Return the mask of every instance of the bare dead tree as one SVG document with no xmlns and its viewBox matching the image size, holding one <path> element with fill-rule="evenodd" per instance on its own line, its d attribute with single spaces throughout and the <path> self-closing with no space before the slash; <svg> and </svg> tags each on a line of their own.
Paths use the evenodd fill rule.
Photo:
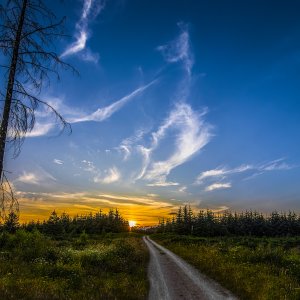
<svg viewBox="0 0 300 300">
<path fill-rule="evenodd" d="M 55 46 L 54 42 L 58 39 L 65 36 L 63 30 L 63 26 L 65 18 L 58 20 L 52 11 L 44 4 L 42 0 L 7 0 L 5 7 L 0 5 L 0 48 L 8 65 L 1 65 L 4 70 L 4 91 L 0 91 L 1 100 L 3 104 L 0 128 L 0 182 L 1 186 L 0 191 L 0 207 L 3 215 L 6 207 L 11 210 L 17 207 L 17 202 L 13 195 L 12 188 L 5 174 L 3 167 L 5 155 L 5 151 L 8 145 L 11 145 L 13 150 L 13 156 L 17 157 L 20 152 L 26 133 L 31 132 L 35 125 L 35 118 L 36 110 L 41 106 L 52 112 L 56 120 L 60 125 L 62 131 L 68 129 L 71 131 L 70 125 L 56 109 L 48 103 L 42 100 L 39 96 L 43 87 L 50 84 L 50 80 L 55 77 L 59 80 L 59 68 L 68 69 L 76 73 L 77 71 L 70 65 L 62 61 L 55 51 Z"/>
</svg>

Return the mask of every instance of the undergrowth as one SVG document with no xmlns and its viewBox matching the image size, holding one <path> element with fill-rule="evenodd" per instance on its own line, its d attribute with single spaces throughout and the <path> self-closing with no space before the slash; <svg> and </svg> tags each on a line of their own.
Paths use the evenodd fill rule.
<svg viewBox="0 0 300 300">
<path fill-rule="evenodd" d="M 57 241 L 43 235 L 37 231 L 29 232 L 19 230 L 14 234 L 9 234 L 4 232 L 0 234 L 0 299 L 81 299 L 145 299 L 148 291 L 148 286 L 146 270 L 148 259 L 147 251 L 140 238 L 132 234 L 107 234 L 90 237 L 84 233 L 75 238 L 64 239 Z"/>
<path fill-rule="evenodd" d="M 237 295 L 241 299 L 261 300 L 264 299 L 300 299 L 300 237 L 288 238 L 263 238 L 241 237 L 225 237 L 205 238 L 189 236 L 182 236 L 170 234 L 155 234 L 150 237 L 163 245 L 196 267 L 202 272 L 214 279 Z"/>
</svg>

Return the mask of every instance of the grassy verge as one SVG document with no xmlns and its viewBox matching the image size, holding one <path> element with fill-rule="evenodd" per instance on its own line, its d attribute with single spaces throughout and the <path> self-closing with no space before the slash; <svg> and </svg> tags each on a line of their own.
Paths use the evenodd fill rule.
<svg viewBox="0 0 300 300">
<path fill-rule="evenodd" d="M 29 233 L 21 230 L 13 235 L 2 233 L 0 236 L 0 299 L 85 299 L 145 299 L 148 291 L 146 268 L 148 260 L 148 253 L 140 237 L 134 234 L 108 234 L 91 238 L 84 234 L 77 238 L 65 239 L 58 241 L 52 240 L 37 232 Z"/>
<path fill-rule="evenodd" d="M 150 237 L 180 256 L 206 274 L 233 292 L 242 299 L 300 299 L 300 238 L 262 238 L 238 237 L 201 238 L 168 234 L 155 234 Z"/>
</svg>

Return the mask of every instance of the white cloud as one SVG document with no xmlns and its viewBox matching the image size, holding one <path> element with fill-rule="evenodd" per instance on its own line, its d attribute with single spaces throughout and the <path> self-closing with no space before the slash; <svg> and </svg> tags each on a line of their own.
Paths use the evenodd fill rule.
<svg viewBox="0 0 300 300">
<path fill-rule="evenodd" d="M 263 171 L 268 171 L 285 170 L 289 170 L 295 167 L 296 166 L 290 165 L 288 165 L 285 161 L 284 163 L 285 158 L 280 158 L 260 165 L 260 166 L 257 167 L 258 170 Z"/>
<path fill-rule="evenodd" d="M 76 30 L 75 35 L 75 41 L 70 45 L 66 49 L 61 55 L 61 57 L 65 57 L 81 52 L 81 56 L 80 56 L 83 60 L 88 61 L 98 62 L 99 56 L 100 55 L 92 53 L 88 48 L 85 51 L 87 41 L 90 36 L 89 28 L 89 22 L 97 17 L 102 10 L 104 9 L 105 5 L 105 1 L 99 0 L 84 0 L 83 5 L 82 13 L 80 18 L 75 27 Z"/>
<path fill-rule="evenodd" d="M 191 106 L 185 103 L 178 103 L 164 122 L 156 132 L 152 133 L 153 142 L 150 148 L 141 147 L 140 149 L 144 155 L 144 162 L 143 169 L 140 175 L 137 179 L 141 178 L 160 184 L 166 182 L 166 178 L 173 169 L 189 160 L 205 146 L 210 140 L 212 136 L 211 131 L 211 126 L 204 121 L 204 113 L 200 114 L 192 110 Z M 178 133 L 175 139 L 175 148 L 172 155 L 167 159 L 163 161 L 150 162 L 150 155 L 156 148 L 162 138 L 164 138 L 169 129 L 175 129 Z"/>
<path fill-rule="evenodd" d="M 205 191 L 211 191 L 219 189 L 224 189 L 231 188 L 231 183 L 214 183 L 210 185 L 205 188 Z"/>
<path fill-rule="evenodd" d="M 217 207 L 213 209 L 210 210 L 215 213 L 216 213 L 225 211 L 229 209 L 229 207 L 227 206 L 219 206 L 221 207 Z"/>
<path fill-rule="evenodd" d="M 117 101 L 108 106 L 101 108 L 94 112 L 90 114 L 84 114 L 76 108 L 70 107 L 63 103 L 64 97 L 55 97 L 46 95 L 43 97 L 48 104 L 52 106 L 55 110 L 59 111 L 61 115 L 65 118 L 67 122 L 72 123 L 84 122 L 89 121 L 95 121 L 99 122 L 103 121 L 107 119 L 112 115 L 123 107 L 127 103 L 142 93 L 157 81 L 156 79 L 148 84 L 139 88 Z M 40 107 L 42 108 L 36 111 L 36 122 L 33 130 L 27 133 L 25 137 L 38 137 L 47 135 L 51 132 L 56 130 L 59 131 L 59 127 L 57 122 L 53 122 L 56 118 L 52 110 L 45 107 Z"/>
<path fill-rule="evenodd" d="M 29 172 L 28 173 L 24 171 L 22 175 L 17 178 L 17 181 L 24 183 L 33 184 L 39 184 L 40 181 L 39 180 L 36 174 Z"/>
<path fill-rule="evenodd" d="M 55 178 L 50 174 L 41 168 L 37 168 L 39 169 L 34 172 L 28 172 L 24 171 L 16 180 L 16 182 L 19 182 L 29 184 L 33 184 L 35 185 L 43 183 L 49 183 L 49 180 L 56 181 L 56 178 Z"/>
<path fill-rule="evenodd" d="M 199 174 L 195 181 L 195 184 L 203 184 L 206 180 L 218 178 L 218 180 L 222 180 L 226 179 L 230 175 L 236 174 L 238 173 L 251 172 L 252 174 L 244 179 L 245 180 L 251 179 L 266 172 L 275 171 L 289 170 L 295 167 L 284 162 L 285 158 L 281 158 L 275 160 L 264 163 L 260 163 L 255 165 L 247 164 L 243 164 L 235 168 L 230 169 L 223 167 L 218 167 L 218 168 L 205 171 Z"/>
<path fill-rule="evenodd" d="M 53 111 L 48 107 L 42 104 L 35 112 L 35 119 L 36 121 L 33 130 L 27 133 L 25 137 L 30 137 L 32 138 L 37 137 L 44 136 L 52 132 L 59 132 L 62 128 L 60 123 L 59 123 L 57 118 Z M 42 95 L 42 100 L 50 105 L 54 109 L 59 112 L 63 115 L 67 114 L 78 115 L 79 113 L 78 111 L 63 104 L 63 96 L 60 98 L 47 95 Z"/>
<path fill-rule="evenodd" d="M 164 187 L 173 186 L 177 186 L 180 184 L 176 182 L 170 182 L 162 181 L 160 182 L 156 182 L 147 184 L 147 186 L 154 187 Z"/>
<path fill-rule="evenodd" d="M 83 61 L 92 62 L 96 64 L 99 62 L 100 57 L 99 53 L 93 53 L 91 50 L 87 49 L 81 53 L 80 56 L 80 57 Z"/>
<path fill-rule="evenodd" d="M 188 29 L 187 25 L 183 23 L 178 23 L 178 25 L 180 29 L 180 32 L 179 37 L 169 43 L 168 44 L 157 47 L 157 48 L 163 55 L 166 61 L 170 63 L 182 62 L 186 71 L 189 75 L 191 74 L 191 70 L 193 66 L 194 61 L 193 60 L 193 56 L 191 51 L 190 40 Z"/>
<path fill-rule="evenodd" d="M 183 193 L 186 192 L 187 188 L 187 186 L 182 186 L 182 187 L 178 189 L 178 191 Z"/>
<path fill-rule="evenodd" d="M 108 184 L 119 181 L 119 180 L 121 177 L 121 175 L 119 171 L 116 167 L 112 167 L 106 171 L 107 175 L 103 178 L 101 178 L 98 176 L 94 177 L 94 182 L 97 183 L 101 183 Z"/>
<path fill-rule="evenodd" d="M 120 149 L 124 154 L 123 160 L 126 161 L 129 157 L 131 153 L 130 147 L 124 144 L 122 144 L 118 147 L 119 151 Z"/>
<path fill-rule="evenodd" d="M 44 123 L 36 122 L 34 127 L 33 130 L 27 133 L 26 132 L 26 137 L 38 137 L 43 136 L 49 133 L 55 127 L 55 123 Z"/>
<path fill-rule="evenodd" d="M 246 180 L 252 179 L 267 172 L 276 171 L 285 171 L 290 170 L 298 166 L 293 165 L 289 165 L 288 163 L 284 162 L 285 158 L 280 158 L 266 163 L 258 164 L 254 169 L 256 172 L 245 178 L 243 179 Z"/>
<path fill-rule="evenodd" d="M 63 161 L 58 159 L 54 159 L 53 161 L 55 164 L 62 165 L 64 162 Z"/>
<path fill-rule="evenodd" d="M 159 197 L 159 195 L 158 194 L 150 193 L 148 194 L 147 195 L 147 196 L 155 198 L 155 197 Z"/>
<path fill-rule="evenodd" d="M 216 178 L 214 177 L 221 178 L 226 178 L 227 175 L 232 174 L 245 172 L 254 168 L 254 166 L 250 165 L 242 165 L 240 166 L 232 169 L 222 168 L 221 167 L 214 169 L 202 172 L 196 179 L 195 184 L 202 184 L 204 180 L 208 179 L 209 178 Z"/>
<path fill-rule="evenodd" d="M 99 172 L 99 171 L 95 166 L 93 162 L 87 160 L 83 160 L 80 162 L 82 162 L 84 166 L 83 169 L 84 171 L 89 172 L 94 174 L 98 174 Z"/>
<path fill-rule="evenodd" d="M 130 157 L 132 150 L 133 144 L 134 146 L 137 142 L 141 140 L 144 135 L 146 131 L 141 129 L 135 132 L 135 134 L 123 140 L 118 147 L 116 147 L 117 150 L 123 153 L 123 160 L 125 161 Z"/>
<path fill-rule="evenodd" d="M 108 106 L 101 108 L 100 108 L 94 112 L 92 114 L 79 117 L 71 118 L 68 119 L 68 122 L 73 123 L 83 122 L 90 121 L 95 121 L 99 122 L 103 121 L 107 119 L 112 115 L 119 110 L 127 103 L 139 95 L 156 82 L 157 81 L 153 81 L 148 84 L 137 89 L 128 95 L 124 96 L 124 97 Z"/>
<path fill-rule="evenodd" d="M 148 166 L 150 162 L 150 160 L 151 152 L 155 149 L 149 148 L 147 148 L 141 145 L 138 145 L 137 148 L 138 152 L 142 155 L 143 159 L 143 160 L 142 164 L 141 169 L 138 175 L 135 179 L 137 180 L 143 178 L 143 176 L 144 176 Z"/>
</svg>

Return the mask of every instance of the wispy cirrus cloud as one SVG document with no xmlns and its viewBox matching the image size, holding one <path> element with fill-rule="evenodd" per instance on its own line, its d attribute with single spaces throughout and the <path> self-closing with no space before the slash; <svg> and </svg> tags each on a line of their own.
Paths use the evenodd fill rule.
<svg viewBox="0 0 300 300">
<path fill-rule="evenodd" d="M 187 189 L 187 186 L 183 186 L 179 188 L 178 191 L 182 193 L 185 193 Z"/>
<path fill-rule="evenodd" d="M 26 172 L 24 171 L 22 175 L 20 175 L 17 179 L 17 181 L 24 183 L 34 184 L 38 184 L 39 182 L 38 176 L 35 174 L 31 172 Z"/>
<path fill-rule="evenodd" d="M 58 159 L 54 159 L 53 162 L 54 163 L 60 165 L 62 165 L 64 162 L 63 161 Z"/>
<path fill-rule="evenodd" d="M 70 107 L 64 103 L 64 97 L 58 98 L 60 97 L 47 96 L 47 95 L 43 97 L 47 103 L 51 105 L 55 110 L 59 111 L 64 118 L 70 123 L 91 122 L 89 121 L 101 122 L 109 118 L 118 111 L 125 105 L 136 97 L 140 95 L 155 83 L 158 81 L 154 80 L 148 84 L 140 87 L 135 90 L 129 94 L 116 101 L 109 105 L 105 107 L 100 108 L 94 112 L 90 114 L 86 114 L 81 111 L 77 108 Z M 59 132 L 59 124 L 54 120 L 56 120 L 55 116 L 51 110 L 45 107 L 43 107 L 36 111 L 36 123 L 34 129 L 26 134 L 26 137 L 39 137 L 44 136 L 56 131 Z"/>
<path fill-rule="evenodd" d="M 211 191 L 217 189 L 224 188 L 228 188 L 233 187 L 231 183 L 222 182 L 232 175 L 246 173 L 247 177 L 244 176 L 244 180 L 248 180 L 267 172 L 288 170 L 292 169 L 296 167 L 285 162 L 285 158 L 280 158 L 278 159 L 267 162 L 256 164 L 243 164 L 235 168 L 219 167 L 218 168 L 205 171 L 199 174 L 194 183 L 194 184 L 199 185 L 205 184 L 208 181 L 218 181 L 210 184 L 203 190 L 207 191 Z"/>
<path fill-rule="evenodd" d="M 187 24 L 180 22 L 176 25 L 178 25 L 180 32 L 179 36 L 175 39 L 167 44 L 163 45 L 157 47 L 157 50 L 161 52 L 167 62 L 172 63 L 182 62 L 185 70 L 189 76 L 191 72 L 194 62 L 193 54 L 192 54 L 190 42 L 190 37 Z"/>
<path fill-rule="evenodd" d="M 245 178 L 244 179 L 244 180 L 248 180 L 254 178 L 267 172 L 278 171 L 285 171 L 293 169 L 297 167 L 296 165 L 291 165 L 285 162 L 285 158 L 280 158 L 275 160 L 274 160 L 256 165 L 253 169 L 255 172 L 253 173 L 249 176 Z"/>
<path fill-rule="evenodd" d="M 189 104 L 183 103 L 177 103 L 169 115 L 158 129 L 158 130 L 152 133 L 152 143 L 150 148 L 148 148 L 141 146 L 139 148 L 144 157 L 142 169 L 137 179 L 143 179 L 151 182 L 149 186 L 157 186 L 178 185 L 178 183 L 170 182 L 166 181 L 167 177 L 173 169 L 189 160 L 205 146 L 210 140 L 212 136 L 211 130 L 211 126 L 205 122 L 204 117 L 206 112 L 198 113 L 194 111 Z M 178 132 L 175 138 L 175 148 L 168 159 L 160 161 L 151 161 L 151 156 L 161 141 L 167 134 L 170 130 L 175 130 Z"/>
<path fill-rule="evenodd" d="M 154 187 L 162 187 L 177 186 L 180 184 L 176 182 L 158 181 L 160 182 L 156 182 L 147 184 L 147 186 Z"/>
<path fill-rule="evenodd" d="M 115 166 L 111 168 L 110 167 L 107 171 L 106 169 L 106 177 L 105 175 L 102 179 L 100 176 L 95 176 L 93 180 L 96 183 L 101 183 L 108 184 L 116 182 L 120 180 L 121 176 L 121 174 L 119 170 Z"/>
<path fill-rule="evenodd" d="M 226 189 L 231 188 L 231 183 L 214 183 L 210 185 L 205 188 L 205 191 L 209 192 L 215 190 L 222 189 Z"/>
<path fill-rule="evenodd" d="M 138 142 L 142 139 L 146 132 L 145 130 L 141 129 L 139 129 L 131 136 L 123 140 L 118 147 L 116 147 L 117 150 L 123 153 L 123 160 L 126 161 L 130 156 L 132 152 L 132 149 L 136 144 Z"/>
<path fill-rule="evenodd" d="M 26 172 L 28 171 L 23 171 L 22 175 L 19 176 L 15 181 L 15 182 L 20 183 L 30 184 L 37 185 L 43 183 L 47 183 L 50 181 L 48 180 L 55 181 L 56 181 L 56 178 L 54 177 L 49 173 L 41 168 L 37 169 L 39 170 L 34 171 Z"/>
<path fill-rule="evenodd" d="M 226 178 L 227 175 L 245 172 L 254 168 L 253 167 L 252 165 L 242 165 L 232 169 L 228 169 L 224 167 L 221 167 L 214 169 L 202 172 L 196 179 L 195 184 L 199 184 L 203 183 L 203 181 L 209 178 Z"/>
<path fill-rule="evenodd" d="M 263 163 L 257 166 L 257 170 L 260 171 L 268 171 L 285 170 L 289 170 L 296 167 L 294 165 L 290 165 L 284 161 L 286 159 L 284 158 L 280 158 L 269 162 Z"/>
<path fill-rule="evenodd" d="M 92 161 L 89 161 L 84 159 L 84 160 L 81 161 L 82 165 L 83 163 L 83 167 L 81 167 L 84 171 L 89 172 L 93 174 L 98 174 L 99 172 L 99 171 L 96 167 Z"/>
<path fill-rule="evenodd" d="M 89 23 L 96 18 L 105 7 L 105 1 L 101 0 L 83 0 L 83 7 L 79 21 L 75 24 L 75 41 L 69 45 L 61 55 L 61 57 L 65 57 L 79 53 L 81 54 L 81 59 L 88 61 L 98 62 L 99 58 L 99 53 L 92 53 L 90 49 L 86 49 L 86 45 L 87 41 L 91 35 L 89 28 Z"/>
<path fill-rule="evenodd" d="M 54 129 L 56 124 L 52 122 L 50 123 L 41 123 L 42 121 L 40 122 L 36 122 L 34 127 L 32 131 L 26 133 L 26 137 L 38 137 L 43 136 L 47 134 Z"/>
<path fill-rule="evenodd" d="M 71 123 L 74 123 L 90 121 L 95 121 L 100 122 L 105 120 L 109 118 L 116 112 L 122 108 L 123 106 L 136 97 L 141 94 L 156 82 L 158 80 L 154 80 L 148 84 L 141 87 L 135 90 L 129 94 L 121 98 L 120 100 L 116 101 L 110 105 L 102 108 L 100 108 L 94 112 L 88 115 L 72 118 L 72 117 L 67 120 Z"/>
</svg>

